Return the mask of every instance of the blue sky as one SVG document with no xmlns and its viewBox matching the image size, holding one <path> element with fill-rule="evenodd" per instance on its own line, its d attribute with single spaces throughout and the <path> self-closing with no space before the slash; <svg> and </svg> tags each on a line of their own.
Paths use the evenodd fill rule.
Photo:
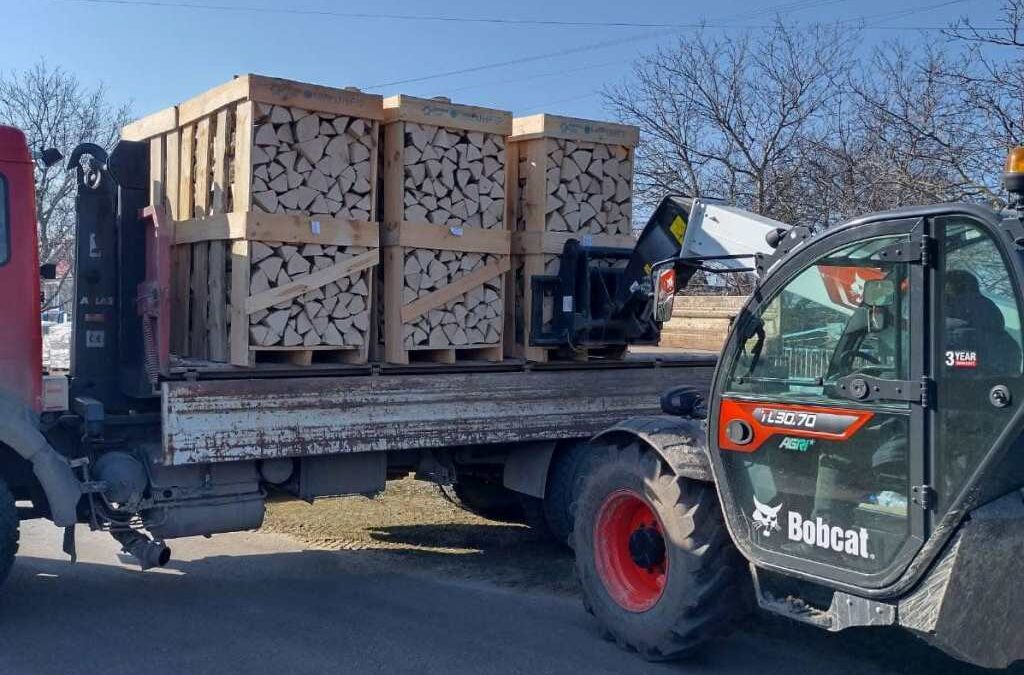
<svg viewBox="0 0 1024 675">
<path fill-rule="evenodd" d="M 604 85 L 625 79 L 634 59 L 659 45 L 693 33 L 689 28 L 524 25 L 338 16 L 328 13 L 348 13 L 650 24 L 711 23 L 713 31 L 735 31 L 769 22 L 780 9 L 785 19 L 802 21 L 858 21 L 885 28 L 866 30 L 865 39 L 872 42 L 898 37 L 914 40 L 941 39 L 937 32 L 923 33 L 914 29 L 923 26 L 943 26 L 965 14 L 977 22 L 991 24 L 1000 3 L 994 0 L 925 0 L 693 0 L 685 3 L 668 0 L 518 0 L 514 3 L 389 1 L 360 3 L 309 0 L 0 0 L 6 24 L 0 47 L 0 69 L 22 69 L 42 57 L 77 74 L 87 85 L 104 81 L 114 102 L 130 99 L 136 115 L 151 113 L 247 71 L 337 86 L 355 85 L 380 94 L 449 95 L 454 101 L 509 109 L 518 115 L 539 112 L 606 118 L 599 92 Z M 388 84 L 566 50 L 579 49 L 573 53 L 401 84 Z"/>
</svg>

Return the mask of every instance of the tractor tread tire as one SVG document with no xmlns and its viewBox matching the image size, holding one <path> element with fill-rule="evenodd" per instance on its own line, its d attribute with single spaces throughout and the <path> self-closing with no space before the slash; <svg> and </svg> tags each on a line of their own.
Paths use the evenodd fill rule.
<svg viewBox="0 0 1024 675">
<path fill-rule="evenodd" d="M 0 586 L 5 581 L 11 570 L 19 547 L 19 518 L 15 498 L 4 481 L 0 478 Z"/>
<path fill-rule="evenodd" d="M 582 588 L 585 606 L 615 642 L 651 661 L 662 661 L 687 656 L 711 639 L 723 634 L 750 609 L 750 579 L 742 558 L 732 543 L 721 514 L 715 486 L 676 475 L 653 450 L 637 441 L 622 448 L 607 446 L 597 447 L 579 493 L 574 536 L 577 575 Z M 596 518 L 606 497 L 619 489 L 631 489 L 645 497 L 662 522 L 669 563 L 668 576 L 662 595 L 650 609 L 633 613 L 621 607 L 608 593 L 596 569 L 594 543 Z"/>
<path fill-rule="evenodd" d="M 575 516 L 575 504 L 580 484 L 580 477 L 586 473 L 585 469 L 592 456 L 592 448 L 588 442 L 579 442 L 559 451 L 554 457 L 547 481 L 544 502 L 544 512 L 546 520 L 554 538 L 571 547 Z"/>
<path fill-rule="evenodd" d="M 520 524 L 525 522 L 518 494 L 497 483 L 493 483 L 470 477 L 460 477 L 457 482 L 449 486 L 439 486 L 440 490 L 445 498 L 460 509 L 489 520 Z"/>
</svg>

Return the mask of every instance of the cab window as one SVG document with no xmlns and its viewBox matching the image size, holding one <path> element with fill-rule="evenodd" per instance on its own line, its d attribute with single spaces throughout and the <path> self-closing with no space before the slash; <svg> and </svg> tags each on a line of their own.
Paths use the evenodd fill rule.
<svg viewBox="0 0 1024 675">
<path fill-rule="evenodd" d="M 882 249 L 906 239 L 902 236 L 880 237 L 846 247 L 826 256 L 800 273 L 743 329 L 745 338 L 740 356 L 735 362 L 727 392 L 741 394 L 764 394 L 786 398 L 834 398 L 836 380 L 856 372 L 886 379 L 908 379 L 909 348 L 907 263 L 882 263 L 878 254 Z"/>
<path fill-rule="evenodd" d="M 6 178 L 0 173 L 0 266 L 4 265 L 8 262 L 10 255 L 10 242 L 9 219 L 8 206 L 7 183 Z"/>
</svg>

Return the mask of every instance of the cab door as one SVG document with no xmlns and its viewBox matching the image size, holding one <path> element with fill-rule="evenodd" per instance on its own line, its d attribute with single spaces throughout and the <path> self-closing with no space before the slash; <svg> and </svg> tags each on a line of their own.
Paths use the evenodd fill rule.
<svg viewBox="0 0 1024 675">
<path fill-rule="evenodd" d="M 927 220 L 914 218 L 844 227 L 806 247 L 762 285 L 737 322 L 716 377 L 709 435 L 712 460 L 730 530 L 743 553 L 761 566 L 796 571 L 808 577 L 857 587 L 880 588 L 897 578 L 921 546 L 925 533 L 924 510 L 913 501 L 925 482 L 924 446 L 930 385 L 926 376 L 929 280 L 923 269 L 931 239 Z"/>
</svg>

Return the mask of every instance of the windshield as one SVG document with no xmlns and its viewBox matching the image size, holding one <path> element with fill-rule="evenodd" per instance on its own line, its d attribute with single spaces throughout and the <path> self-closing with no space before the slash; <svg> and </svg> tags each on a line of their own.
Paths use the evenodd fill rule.
<svg viewBox="0 0 1024 675">
<path fill-rule="evenodd" d="M 799 397 L 829 398 L 831 386 L 840 378 L 855 372 L 887 379 L 906 379 L 908 348 L 907 313 L 908 309 L 907 264 L 880 261 L 877 252 L 905 237 L 883 237 L 855 244 L 821 259 L 793 279 L 745 327 L 742 350 L 734 364 L 729 389 L 731 393 L 764 394 Z"/>
</svg>

